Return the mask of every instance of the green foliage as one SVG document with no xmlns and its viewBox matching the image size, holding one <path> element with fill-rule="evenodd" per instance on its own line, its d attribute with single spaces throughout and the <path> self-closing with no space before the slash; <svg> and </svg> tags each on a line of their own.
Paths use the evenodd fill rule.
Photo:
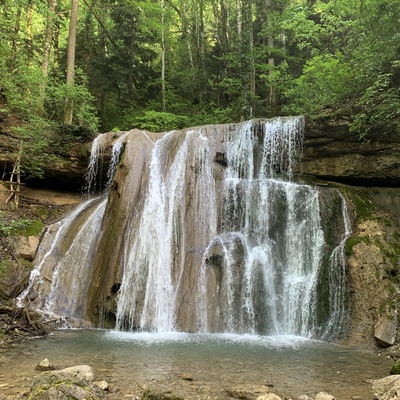
<svg viewBox="0 0 400 400">
<path fill-rule="evenodd" d="M 379 128 L 382 134 L 393 132 L 400 133 L 400 88 L 394 81 L 394 73 L 400 74 L 400 61 L 395 61 L 391 63 L 391 72 L 379 74 L 374 82 L 365 91 L 358 104 L 362 107 L 362 111 L 356 114 L 350 130 L 359 132 L 362 137 L 366 136 L 372 129 Z"/>
<path fill-rule="evenodd" d="M 3 259 L 5 260 L 0 260 L 0 277 L 1 275 L 6 273 L 10 265 L 10 262 L 11 261 Z"/>
<path fill-rule="evenodd" d="M 68 157 L 70 153 L 72 146 L 78 143 L 86 143 L 90 142 L 95 138 L 96 134 L 91 130 L 80 126 L 72 125 L 62 125 L 54 128 L 51 141 L 51 153 L 55 155 Z"/>
<path fill-rule="evenodd" d="M 127 113 L 124 118 L 122 123 L 125 128 L 128 129 L 135 127 L 141 129 L 145 129 L 154 132 L 159 132 L 172 130 L 176 129 L 180 129 L 188 125 L 188 117 L 183 116 L 170 113 L 166 112 L 148 111 L 136 113 Z"/>
<path fill-rule="evenodd" d="M 39 177 L 53 155 L 66 155 L 73 142 L 90 138 L 90 132 L 110 130 L 116 126 L 126 130 L 135 127 L 159 131 L 209 123 L 224 123 L 252 117 L 266 117 L 281 114 L 317 113 L 325 107 L 349 98 L 356 107 L 352 129 L 364 137 L 373 129 L 382 132 L 399 132 L 400 87 L 398 24 L 400 17 L 400 0 L 331 1 L 315 0 L 256 2 L 244 0 L 238 10 L 236 0 L 220 2 L 208 0 L 168 1 L 161 9 L 161 3 L 147 0 L 135 2 L 131 0 L 84 2 L 79 6 L 75 85 L 65 84 L 69 9 L 69 2 L 58 3 L 48 70 L 45 74 L 42 65 L 44 52 L 43 45 L 45 28 L 51 16 L 46 2 L 35 0 L 24 2 L 5 0 L 0 5 L 0 94 L 5 98 L 5 105 L 0 104 L 0 116 L 16 113 L 20 119 L 20 126 L 15 132 L 23 138 L 26 151 L 23 170 Z M 66 97 L 74 102 L 73 129 L 63 127 Z"/>
<path fill-rule="evenodd" d="M 289 104 L 282 109 L 286 112 L 299 114 L 318 112 L 324 106 L 335 103 L 336 101 L 349 95 L 351 90 L 350 84 L 352 75 L 349 66 L 345 63 L 341 54 L 337 53 L 336 55 L 319 55 L 315 56 L 307 62 L 300 77 L 294 80 L 291 87 L 284 91 L 284 96 Z"/>
<path fill-rule="evenodd" d="M 44 83 L 43 75 L 41 69 L 24 66 L 21 66 L 12 74 L 5 69 L 0 72 L 1 83 L 1 88 L 6 98 L 9 109 L 18 114 L 23 121 L 28 122 L 32 116 L 38 116 L 41 112 L 41 89 Z"/>
<path fill-rule="evenodd" d="M 15 235 L 22 234 L 26 235 L 27 232 L 36 231 L 39 225 L 37 221 L 34 221 L 27 219 L 22 218 L 14 220 L 6 221 L 3 217 L 4 213 L 0 213 L 0 236 L 6 237 L 7 236 L 11 236 Z M 42 224 L 40 230 L 43 228 L 43 222 Z"/>
<path fill-rule="evenodd" d="M 80 127 L 93 132 L 97 131 L 99 122 L 94 105 L 95 100 L 85 85 L 85 79 L 81 71 L 78 70 L 77 73 L 82 83 L 80 84 L 69 85 L 56 79 L 49 82 L 46 89 L 46 96 L 45 105 L 48 110 L 49 114 L 52 112 L 52 119 L 58 122 L 62 122 L 65 111 L 65 99 L 68 98 L 72 100 L 74 105 L 73 125 Z"/>
<path fill-rule="evenodd" d="M 13 128 L 13 132 L 17 134 L 23 141 L 21 164 L 21 172 L 27 177 L 43 177 L 44 173 L 44 168 L 50 160 L 49 149 L 51 141 L 51 134 L 54 128 L 54 124 L 44 119 L 37 115 L 32 115 L 28 121 L 20 126 Z"/>
</svg>

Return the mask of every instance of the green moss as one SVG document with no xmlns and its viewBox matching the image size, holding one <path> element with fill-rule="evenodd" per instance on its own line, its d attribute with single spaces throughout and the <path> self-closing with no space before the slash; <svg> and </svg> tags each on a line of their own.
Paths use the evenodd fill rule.
<svg viewBox="0 0 400 400">
<path fill-rule="evenodd" d="M 45 219 L 48 218 L 49 214 L 49 212 L 48 208 L 44 206 L 41 206 L 37 208 L 34 213 L 35 215 L 36 216 L 41 219 Z"/>
<path fill-rule="evenodd" d="M 35 236 L 39 235 L 44 227 L 44 223 L 39 219 L 35 220 L 33 220 L 25 227 L 24 234 L 27 236 Z"/>
<path fill-rule="evenodd" d="M 8 271 L 12 268 L 13 268 L 13 261 L 10 259 L 5 259 L 0 261 L 0 276 L 3 275 L 7 274 Z"/>
<path fill-rule="evenodd" d="M 373 219 L 374 215 L 375 207 L 370 200 L 364 197 L 358 196 L 360 195 L 355 195 L 352 199 L 354 204 L 356 208 L 357 216 L 357 222 L 368 219 Z"/>
<path fill-rule="evenodd" d="M 400 360 L 397 360 L 393 365 L 390 371 L 391 376 L 392 375 L 395 375 L 400 374 Z"/>
<path fill-rule="evenodd" d="M 368 237 L 352 236 L 348 238 L 345 244 L 345 255 L 348 257 L 352 254 L 354 246 L 362 242 L 363 242 L 369 245 L 371 244 L 370 240 Z"/>
</svg>

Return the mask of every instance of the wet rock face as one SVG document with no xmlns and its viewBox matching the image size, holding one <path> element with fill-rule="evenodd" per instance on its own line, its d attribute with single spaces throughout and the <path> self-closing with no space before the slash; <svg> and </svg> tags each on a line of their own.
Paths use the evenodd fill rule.
<svg viewBox="0 0 400 400">
<path fill-rule="evenodd" d="M 309 175 L 354 185 L 377 186 L 400 186 L 400 164 L 398 156 L 400 149 L 400 142 L 398 137 L 394 135 L 380 135 L 379 131 L 368 136 L 368 140 L 360 139 L 359 133 L 349 131 L 349 121 L 344 119 L 325 118 L 318 121 L 306 123 L 302 164 L 302 172 Z"/>
</svg>

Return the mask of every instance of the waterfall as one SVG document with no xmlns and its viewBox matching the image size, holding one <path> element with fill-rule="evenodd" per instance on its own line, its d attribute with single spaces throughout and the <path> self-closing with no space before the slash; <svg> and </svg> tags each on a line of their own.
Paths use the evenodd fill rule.
<svg viewBox="0 0 400 400">
<path fill-rule="evenodd" d="M 110 187 L 112 180 L 117 169 L 120 158 L 121 153 L 123 149 L 123 144 L 122 140 L 118 140 L 114 142 L 112 147 L 111 154 L 111 159 L 107 172 L 107 181 L 105 186 L 105 190 L 108 191 Z"/>
<path fill-rule="evenodd" d="M 92 144 L 87 170 L 85 177 L 85 184 L 83 189 L 83 193 L 86 198 L 101 190 L 108 191 L 110 185 L 119 163 L 120 156 L 123 150 L 123 142 L 128 134 L 125 133 L 112 142 L 111 157 L 107 171 L 105 184 L 103 189 L 102 176 L 102 166 L 105 149 L 108 143 L 108 139 L 107 134 L 99 134 L 94 140 Z"/>
<path fill-rule="evenodd" d="M 117 312 L 117 325 L 118 329 L 136 330 L 167 331 L 176 330 L 176 299 L 185 266 L 184 257 L 184 235 L 185 213 L 187 197 L 185 191 L 193 184 L 192 195 L 198 215 L 196 230 L 196 241 L 199 246 L 205 246 L 208 239 L 216 230 L 215 194 L 211 158 L 208 140 L 200 132 L 190 131 L 186 136 L 167 172 L 163 161 L 168 155 L 170 142 L 174 134 L 172 131 L 156 143 L 151 159 L 150 168 L 150 178 L 138 229 L 124 259 L 125 269 L 119 297 Z M 199 174 L 194 184 L 188 181 L 188 169 Z M 201 217 L 207 214 L 212 218 L 206 220 Z"/>
<path fill-rule="evenodd" d="M 28 286 L 19 296 L 18 301 L 21 307 L 24 301 L 28 300 L 32 306 L 48 314 L 63 316 L 71 316 L 75 318 L 84 318 L 84 301 L 87 290 L 87 282 L 90 277 L 91 259 L 95 250 L 102 217 L 105 209 L 106 199 L 93 198 L 82 203 L 72 212 L 63 219 L 54 223 L 47 228 L 34 261 L 34 267 L 31 273 Z"/>
<path fill-rule="evenodd" d="M 200 298 L 199 323 L 202 330 L 207 331 L 218 321 L 218 330 L 230 332 L 274 334 L 288 333 L 309 336 L 316 326 L 314 293 L 321 262 L 324 240 L 319 218 L 318 191 L 310 186 L 296 184 L 286 180 L 292 177 L 302 140 L 302 119 L 274 119 L 263 126 L 263 138 L 257 138 L 249 122 L 227 139 L 227 157 L 228 163 L 223 194 L 223 228 L 221 233 L 213 239 L 205 255 L 202 266 L 200 284 L 203 288 Z M 211 285 L 209 276 L 219 274 L 220 283 L 215 297 L 211 299 L 205 286 Z M 220 257 L 215 257 L 216 250 Z"/>
<path fill-rule="evenodd" d="M 333 189 L 315 187 L 299 183 L 305 119 L 298 117 L 284 117 L 229 125 L 209 126 L 159 134 L 135 130 L 119 135 L 102 135 L 94 145 L 88 173 L 88 188 L 94 188 L 96 151 L 101 142 L 113 143 L 107 175 L 107 198 L 92 199 L 48 231 L 52 241 L 40 250 L 25 298 L 32 298 L 32 304 L 48 313 L 93 321 L 97 325 L 114 325 L 118 330 L 161 332 L 177 331 L 194 332 L 221 332 L 269 335 L 289 334 L 330 339 L 346 329 L 348 288 L 343 244 L 351 232 L 344 198 Z M 326 240 L 321 215 L 327 215 L 320 194 L 329 192 L 331 197 L 340 198 L 344 231 L 340 238 Z"/>
<path fill-rule="evenodd" d="M 94 140 L 92 144 L 88 165 L 87 171 L 85 177 L 85 185 L 83 189 L 84 196 L 89 196 L 93 194 L 97 190 L 100 185 L 101 187 L 101 182 L 98 182 L 99 176 L 99 168 L 100 170 L 99 162 L 101 162 L 103 154 L 103 145 L 102 141 L 105 136 L 104 134 L 99 134 Z"/>
<path fill-rule="evenodd" d="M 348 308 L 347 302 L 349 297 L 349 283 L 347 279 L 346 268 L 345 245 L 346 241 L 351 235 L 351 225 L 344 196 L 339 192 L 338 192 L 341 202 L 341 207 L 344 230 L 340 242 L 331 253 L 329 260 L 329 280 L 334 290 L 330 290 L 330 318 L 326 329 L 323 336 L 325 339 L 335 335 L 341 337 L 345 336 L 347 325 L 349 322 L 349 316 L 346 311 Z"/>
</svg>

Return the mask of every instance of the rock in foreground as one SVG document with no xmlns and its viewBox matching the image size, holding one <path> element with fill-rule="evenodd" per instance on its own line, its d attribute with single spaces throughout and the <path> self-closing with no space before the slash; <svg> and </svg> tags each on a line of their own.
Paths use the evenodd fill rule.
<svg viewBox="0 0 400 400">
<path fill-rule="evenodd" d="M 67 368 L 59 370 L 45 372 L 37 376 L 33 381 L 31 391 L 28 400 L 58 400 L 62 399 L 77 400 L 100 400 L 104 398 L 104 393 L 97 385 L 93 384 L 94 374 L 92 368 L 87 365 L 81 365 L 73 367 Z"/>
</svg>

